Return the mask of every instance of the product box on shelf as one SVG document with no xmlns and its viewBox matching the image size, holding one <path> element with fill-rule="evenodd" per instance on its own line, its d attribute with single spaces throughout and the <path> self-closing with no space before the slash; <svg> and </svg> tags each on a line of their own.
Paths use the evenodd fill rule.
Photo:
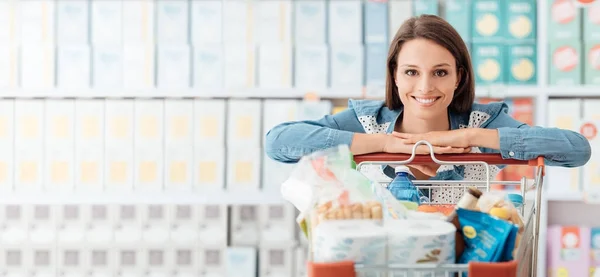
<svg viewBox="0 0 600 277">
<path fill-rule="evenodd" d="M 223 24 L 223 3 L 219 0 L 210 0 L 208 1 L 191 1 L 191 41 L 194 45 L 210 43 L 211 44 L 217 44 L 222 42 L 222 35 L 224 27 Z"/>
<path fill-rule="evenodd" d="M 86 274 L 83 269 L 85 268 L 84 263 L 86 259 L 85 254 L 85 247 L 81 245 L 59 245 L 57 248 L 57 264 L 56 268 L 57 270 L 57 274 L 63 276 L 80 276 Z"/>
<path fill-rule="evenodd" d="M 25 258 L 26 256 L 24 268 L 28 268 L 28 274 L 33 277 L 52 276 L 56 274 L 58 254 L 54 243 L 46 245 L 32 245 L 26 248 L 24 255 Z"/>
<path fill-rule="evenodd" d="M 134 184 L 134 190 L 139 191 L 158 191 L 163 189 L 164 150 L 164 105 L 162 100 L 135 99 L 134 104 L 135 127 L 134 140 L 134 147 L 135 151 L 134 156 L 135 171 Z"/>
<path fill-rule="evenodd" d="M 57 218 L 59 206 L 49 205 L 31 205 L 26 216 L 27 218 L 29 233 L 29 244 L 43 247 L 55 244 L 57 237 Z"/>
<path fill-rule="evenodd" d="M 308 258 L 308 249 L 305 247 L 299 247 L 294 250 L 294 277 L 308 277 L 306 270 L 306 265 Z"/>
<path fill-rule="evenodd" d="M 537 15 L 536 0 L 508 0 L 506 3 L 507 18 L 506 23 L 507 30 L 505 31 L 507 40 L 518 40 L 535 41 L 537 34 Z"/>
<path fill-rule="evenodd" d="M 412 16 L 414 11 L 413 6 L 414 5 L 413 1 L 394 0 L 388 1 L 389 17 L 389 35 L 390 41 L 393 39 L 399 28 L 403 22 Z"/>
<path fill-rule="evenodd" d="M 19 30 L 19 35 L 21 38 L 21 43 L 24 44 L 54 43 L 55 33 L 55 15 L 56 1 L 25 1 L 23 2 L 19 2 L 17 8 L 18 12 L 17 14 Z"/>
<path fill-rule="evenodd" d="M 252 247 L 228 247 L 226 251 L 225 258 L 225 269 L 227 274 L 225 276 L 252 277 L 256 276 L 258 260 L 258 256 L 257 249 Z"/>
<path fill-rule="evenodd" d="M 363 40 L 363 20 L 362 1 L 358 0 L 338 0 L 336 1 L 329 1 L 328 14 L 328 34 L 329 38 L 328 41 L 330 45 L 345 45 L 360 44 Z"/>
<path fill-rule="evenodd" d="M 581 99 L 553 99 L 548 101 L 547 112 L 547 123 L 548 127 L 554 127 L 579 132 L 578 125 L 580 121 L 581 109 Z M 547 168 L 547 179 L 553 181 L 548 183 L 548 190 L 555 192 L 581 192 L 580 181 L 580 176 L 581 168 L 569 168 L 553 167 L 551 168 Z M 555 186 L 552 184 L 558 184 Z"/>
<path fill-rule="evenodd" d="M 143 228 L 141 214 L 142 216 L 141 206 L 133 204 L 118 204 L 113 207 L 117 210 L 114 222 L 113 220 L 114 243 L 121 248 L 129 248 L 142 242 L 142 232 Z"/>
<path fill-rule="evenodd" d="M 317 120 L 323 117 L 323 116 L 331 114 L 333 106 L 332 102 L 327 100 L 322 100 L 320 101 L 304 101 L 300 103 L 300 107 L 298 113 L 298 120 Z"/>
<path fill-rule="evenodd" d="M 159 0 L 156 2 L 157 34 L 157 41 L 159 44 L 166 43 L 170 43 L 185 44 L 189 42 L 189 2 L 185 0 Z"/>
<path fill-rule="evenodd" d="M 212 192 L 223 191 L 225 188 L 226 150 L 223 145 L 207 145 L 204 143 L 196 141 L 194 148 L 193 181 L 193 189 L 202 192 Z"/>
<path fill-rule="evenodd" d="M 585 68 L 584 77 L 584 84 L 589 85 L 600 85 L 600 39 L 595 41 L 589 41 L 585 42 L 584 55 L 584 64 Z"/>
<path fill-rule="evenodd" d="M 18 2 L 10 1 L 0 1 L 0 41 L 3 43 L 18 43 L 18 31 L 16 27 L 15 20 L 17 17 L 19 11 L 18 8 Z"/>
<path fill-rule="evenodd" d="M 519 43 L 517 44 L 512 44 L 508 45 L 508 63 L 505 68 L 507 69 L 508 83 L 515 85 L 537 85 L 537 44 L 533 43 Z"/>
<path fill-rule="evenodd" d="M 260 178 L 263 148 L 241 145 L 229 145 L 227 148 L 227 170 L 226 187 L 227 191 L 236 193 L 255 192 L 259 191 L 261 178 Z"/>
<path fill-rule="evenodd" d="M 123 37 L 122 33 L 123 27 L 123 13 L 121 1 L 115 0 L 110 0 L 106 1 L 90 1 L 91 5 L 91 43 L 94 45 L 120 45 Z"/>
<path fill-rule="evenodd" d="M 582 167 L 583 183 L 583 189 L 585 192 L 596 193 L 600 192 L 600 155 L 593 150 L 600 148 L 600 140 L 598 137 L 598 131 L 600 127 L 600 120 L 594 120 L 590 117 L 584 116 L 579 127 L 580 131 L 579 131 L 589 142 L 592 148 L 592 154 L 589 161 Z M 599 104 L 596 100 L 594 104 Z"/>
<path fill-rule="evenodd" d="M 240 145 L 251 147 L 257 147 L 261 145 L 261 116 L 262 102 L 258 100 L 239 100 L 229 100 L 227 103 L 227 146 Z"/>
<path fill-rule="evenodd" d="M 12 45 L 4 45 L 0 47 L 0 87 L 5 89 L 10 88 L 15 88 L 18 86 L 19 78 L 19 70 L 20 64 L 18 59 L 19 55 L 19 47 Z"/>
<path fill-rule="evenodd" d="M 591 233 L 590 235 L 591 247 L 590 272 L 591 276 L 596 276 L 598 270 L 600 270 L 600 228 L 598 227 L 591 227 L 590 229 Z"/>
<path fill-rule="evenodd" d="M 39 100 L 19 99 L 15 101 L 15 145 L 14 149 L 15 169 L 15 189 L 19 191 L 41 191 L 43 184 L 43 166 L 44 140 L 43 136 L 44 126 L 44 100 Z"/>
<path fill-rule="evenodd" d="M 48 99 L 45 103 L 45 121 L 44 125 L 45 129 L 44 135 L 45 139 L 45 151 L 44 156 L 45 160 L 44 167 L 44 184 L 45 190 L 56 191 L 73 191 L 74 187 L 74 176 L 75 138 L 74 134 L 75 112 L 75 105 L 74 100 L 68 100 L 64 99 L 58 100 Z"/>
<path fill-rule="evenodd" d="M 294 41 L 297 45 L 308 44 L 324 44 L 327 40 L 327 30 L 326 26 L 327 22 L 327 12 L 326 1 L 294 1 L 293 24 Z"/>
<path fill-rule="evenodd" d="M 238 44 L 253 44 L 254 40 L 254 12 L 253 2 L 249 1 L 223 1 L 222 16 L 223 31 L 222 32 L 223 43 L 235 45 Z"/>
<path fill-rule="evenodd" d="M 159 88 L 178 89 L 182 89 L 189 88 L 191 84 L 191 58 L 190 47 L 186 44 L 182 44 L 178 45 L 158 45 L 157 62 L 157 85 Z"/>
<path fill-rule="evenodd" d="M 438 15 L 440 14 L 439 9 L 439 4 L 437 0 L 414 0 L 414 15 L 416 16 L 425 14 L 432 15 Z"/>
<path fill-rule="evenodd" d="M 582 52 L 582 45 L 580 41 L 570 40 L 572 41 L 550 42 L 549 63 L 550 68 L 549 71 L 549 80 L 551 85 L 567 86 L 580 85 L 583 79 Z"/>
<path fill-rule="evenodd" d="M 259 221 L 260 245 L 280 245 L 295 240 L 295 229 L 296 225 L 295 216 L 295 207 L 288 204 L 273 204 L 269 205 L 262 205 L 258 206 L 259 212 Z"/>
<path fill-rule="evenodd" d="M 111 99 L 105 101 L 105 134 L 105 161 L 104 165 L 105 177 L 105 189 L 112 191 L 128 191 L 133 189 L 134 177 L 133 179 L 134 169 L 134 103 L 130 100 L 123 100 Z"/>
<path fill-rule="evenodd" d="M 597 108 L 600 107 L 600 100 L 598 99 L 585 99 L 582 101 L 583 107 L 583 118 L 588 119 L 586 120 L 600 121 L 600 109 Z"/>
<path fill-rule="evenodd" d="M 115 257 L 116 261 L 115 263 L 113 276 L 139 276 L 144 274 L 144 267 L 142 264 L 143 259 L 142 255 L 144 254 L 138 245 L 130 245 L 121 246 L 115 249 Z"/>
<path fill-rule="evenodd" d="M 228 250 L 226 246 L 221 247 L 201 246 L 198 252 L 198 268 L 200 273 L 205 276 L 231 276 L 226 274 L 227 270 L 228 260 Z M 244 269 L 240 269 L 239 273 L 248 274 Z M 235 271 L 237 264 L 232 266 Z M 233 276 L 246 276 L 244 275 L 230 275 Z M 255 271 L 251 272 L 255 274 Z M 254 276 L 253 274 L 248 276 Z"/>
<path fill-rule="evenodd" d="M 457 31 L 465 42 L 471 41 L 471 18 L 472 14 L 471 12 L 472 0 L 446 0 L 446 9 L 445 18 Z"/>
<path fill-rule="evenodd" d="M 71 45 L 67 46 L 59 46 L 57 50 L 57 86 L 61 88 L 88 88 L 91 84 L 90 80 L 91 76 L 91 53 L 90 49 L 87 45 L 79 46 L 74 46 Z"/>
<path fill-rule="evenodd" d="M 332 46 L 330 50 L 331 51 L 330 58 L 330 87 L 335 89 L 339 88 L 356 89 L 363 87 L 364 59 L 364 47 L 361 45 L 345 45 L 343 46 L 340 45 L 336 46 Z"/>
<path fill-rule="evenodd" d="M 294 257 L 293 247 L 289 246 L 273 245 L 261 245 L 259 252 L 259 276 L 269 277 L 280 276 L 293 276 L 293 267 Z"/>
<path fill-rule="evenodd" d="M 91 276 L 97 277 L 104 276 L 111 276 L 116 273 L 115 271 L 116 267 L 118 250 L 110 249 L 109 245 L 103 244 L 105 245 L 95 245 L 91 247 L 86 247 L 84 257 L 88 258 L 83 261 L 84 271 Z"/>
<path fill-rule="evenodd" d="M 92 49 L 92 86 L 95 88 L 123 88 L 123 51 L 121 46 L 94 46 Z M 65 77 L 69 79 L 69 76 Z"/>
<path fill-rule="evenodd" d="M 199 248 L 193 244 L 183 245 L 169 246 L 167 250 L 167 255 L 166 260 L 168 269 L 171 276 L 178 277 L 196 276 L 199 272 Z"/>
<path fill-rule="evenodd" d="M 388 2 L 383 2 L 367 1 L 364 5 L 364 42 L 367 44 L 387 44 L 389 31 L 388 30 L 388 13 Z"/>
<path fill-rule="evenodd" d="M 371 87 L 383 88 L 385 85 L 385 81 L 387 68 L 385 65 L 387 61 L 387 56 L 389 48 L 387 43 L 380 43 L 378 44 L 369 44 L 365 46 L 365 50 L 366 54 L 365 60 L 366 86 Z M 376 97 L 383 97 L 383 95 L 369 95 Z"/>
<path fill-rule="evenodd" d="M 15 145 L 15 107 L 14 100 L 8 99 L 0 100 L 0 154 L 0 179 L 0 192 L 12 191 L 14 183 L 14 176 L 13 172 L 15 169 L 14 151 Z"/>
<path fill-rule="evenodd" d="M 141 235 L 143 244 L 151 248 L 162 248 L 170 242 L 170 228 L 169 224 L 170 220 L 170 205 L 156 204 L 146 204 L 142 205 L 137 208 L 141 211 L 141 217 L 142 231 Z"/>
<path fill-rule="evenodd" d="M 147 89 L 155 87 L 155 49 L 153 44 L 141 44 L 137 45 L 133 44 L 127 44 L 123 46 L 123 84 L 124 88 L 131 89 Z"/>
<path fill-rule="evenodd" d="M 577 40 L 581 39 L 581 11 L 575 1 L 553 0 L 547 0 L 548 13 L 547 32 L 548 41 L 565 40 Z"/>
<path fill-rule="evenodd" d="M 70 245 L 83 244 L 85 237 L 85 231 L 87 226 L 85 226 L 85 220 L 83 217 L 83 205 L 71 204 L 57 206 L 57 227 L 58 231 L 57 236 L 57 242 L 60 244 Z"/>
<path fill-rule="evenodd" d="M 548 267 L 550 276 L 589 276 L 590 270 L 590 229 L 586 227 L 572 226 L 548 226 L 547 243 Z"/>
<path fill-rule="evenodd" d="M 29 235 L 28 221 L 26 216 L 31 208 L 31 205 L 24 205 L 9 204 L 0 206 L 0 217 L 5 227 L 2 234 L 0 237 L 0 241 L 3 245 L 0 248 L 4 250 L 13 248 L 22 245 L 26 245 Z"/>
<path fill-rule="evenodd" d="M 226 247 L 228 239 L 227 235 L 229 230 L 228 225 L 229 220 L 228 213 L 228 205 L 201 205 L 197 207 L 198 222 L 194 222 L 194 227 L 198 226 L 199 230 L 194 228 L 197 233 L 200 240 L 199 243 L 202 246 L 207 246 Z"/>
<path fill-rule="evenodd" d="M 102 191 L 104 187 L 104 147 L 105 135 L 104 137 L 105 127 L 104 102 L 93 99 L 77 99 L 75 102 L 75 164 L 74 168 L 75 176 L 75 190 L 84 192 L 97 191 Z"/>
<path fill-rule="evenodd" d="M 255 15 L 254 19 L 256 23 L 256 43 L 260 44 L 283 43 L 290 43 L 292 37 L 291 33 L 292 15 L 292 1 L 286 0 L 277 0 L 275 1 L 259 1 L 254 3 Z"/>
<path fill-rule="evenodd" d="M 168 254 L 169 254 L 168 249 L 165 244 L 159 245 L 147 245 L 145 244 L 141 253 L 141 264 L 142 272 L 146 273 L 146 275 L 163 276 L 167 276 L 172 273 L 171 268 L 167 262 Z"/>
<path fill-rule="evenodd" d="M 473 43 L 472 58 L 473 56 L 473 67 L 474 67 L 476 83 L 480 85 L 492 85 L 503 84 L 506 78 L 505 71 L 506 66 L 505 59 L 505 47 L 499 43 Z"/>
<path fill-rule="evenodd" d="M 90 15 L 89 8 L 90 2 L 86 1 L 57 1 L 56 22 L 57 25 L 56 30 L 57 41 L 59 45 L 70 44 L 87 44 L 89 40 L 89 22 Z M 0 7 L 0 9 L 4 9 L 4 7 Z"/>
<path fill-rule="evenodd" d="M 113 225 L 116 218 L 117 209 L 113 205 L 100 204 L 82 205 L 83 223 L 86 227 L 84 240 L 86 245 L 93 246 L 91 248 L 102 246 L 106 246 L 113 243 L 113 239 L 114 229 Z"/>
<path fill-rule="evenodd" d="M 230 245 L 235 246 L 254 246 L 258 245 L 260 239 L 259 228 L 259 215 L 258 207 L 253 205 L 237 205 L 231 207 L 230 224 L 229 232 L 230 236 Z"/>
<path fill-rule="evenodd" d="M 191 190 L 193 165 L 193 153 L 189 150 L 194 148 L 193 136 L 194 122 L 194 103 L 186 100 L 166 100 L 165 105 L 165 189 L 170 190 Z"/>
<path fill-rule="evenodd" d="M 136 43 L 140 44 L 155 43 L 155 16 L 156 8 L 155 10 L 156 2 L 154 1 L 138 0 L 130 0 L 128 1 L 122 1 L 122 14 L 123 12 L 122 27 L 123 41 L 125 44 Z"/>
<path fill-rule="evenodd" d="M 298 88 L 312 89 L 323 89 L 328 87 L 329 77 L 330 72 L 329 69 L 329 47 L 325 44 L 317 44 L 313 45 L 298 45 L 295 47 L 294 70 L 294 86 Z"/>
<path fill-rule="evenodd" d="M 47 89 L 55 87 L 55 61 L 55 49 L 54 45 L 46 44 L 29 44 L 25 45 L 21 45 L 20 54 L 20 86 L 24 88 L 39 89 Z"/>
<path fill-rule="evenodd" d="M 179 204 L 175 205 L 172 205 L 170 209 L 170 243 L 175 246 L 180 247 L 191 246 L 195 246 L 199 244 L 200 232 L 197 231 L 201 228 L 202 223 L 200 220 L 199 213 L 202 206 L 197 206 L 189 204 Z"/>
<path fill-rule="evenodd" d="M 209 45 L 205 44 L 200 46 L 194 46 L 193 63 L 193 78 L 192 83 L 194 88 L 199 89 L 222 89 L 224 85 L 224 58 L 223 47 L 219 44 L 213 44 Z M 197 1 L 193 3 L 202 3 Z"/>
<path fill-rule="evenodd" d="M 224 100 L 212 99 L 200 99 L 194 101 L 194 142 L 197 146 L 208 145 L 215 146 L 217 145 L 224 146 L 225 136 L 226 116 L 226 103 Z"/>
<path fill-rule="evenodd" d="M 595 4 L 584 7 L 583 12 L 583 18 L 584 22 L 583 29 L 584 27 L 583 41 L 600 41 L 600 3 L 595 3 Z"/>
<path fill-rule="evenodd" d="M 256 49 L 255 45 L 251 44 L 241 44 L 238 43 L 234 44 L 228 44 L 224 45 L 224 88 L 233 90 L 240 89 L 254 88 L 256 83 Z"/>
<path fill-rule="evenodd" d="M 472 27 L 471 34 L 474 42 L 484 41 L 488 42 L 493 41 L 501 41 L 506 37 L 503 26 L 506 26 L 506 2 L 503 0 L 473 0 L 472 5 Z"/>
<path fill-rule="evenodd" d="M 269 44 L 265 43 L 258 47 L 258 79 L 257 85 L 261 88 L 272 88 L 276 89 L 287 88 L 292 88 L 292 48 L 290 43 L 279 43 Z"/>
</svg>

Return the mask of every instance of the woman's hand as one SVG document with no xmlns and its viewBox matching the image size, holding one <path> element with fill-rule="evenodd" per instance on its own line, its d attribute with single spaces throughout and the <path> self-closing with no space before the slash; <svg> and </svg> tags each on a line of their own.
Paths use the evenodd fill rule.
<svg viewBox="0 0 600 277">
<path fill-rule="evenodd" d="M 410 143 L 414 144 L 422 140 L 426 141 L 432 144 L 433 146 L 442 147 L 467 148 L 472 146 L 470 142 L 470 129 L 456 129 L 458 130 L 442 131 L 436 131 L 420 134 L 413 134 L 394 132 L 393 135 L 406 141 Z"/>
<path fill-rule="evenodd" d="M 383 152 L 390 153 L 399 153 L 412 154 L 412 150 L 414 146 L 415 142 L 411 142 L 411 140 L 403 138 L 399 136 L 395 133 L 387 136 L 385 144 L 383 148 Z M 467 153 L 470 151 L 470 147 L 439 146 L 433 145 L 433 149 L 434 153 L 439 154 L 454 154 Z M 431 149 L 426 145 L 419 145 L 416 150 L 416 154 L 429 154 Z"/>
<path fill-rule="evenodd" d="M 459 129 L 447 131 L 437 131 L 420 134 L 411 134 L 395 132 L 392 134 L 397 137 L 405 140 L 410 143 L 416 143 L 419 141 L 424 140 L 430 143 L 434 146 L 443 147 L 465 148 L 476 147 L 481 147 L 493 149 L 499 149 L 499 142 L 498 131 L 494 129 L 472 128 L 467 128 L 463 129 Z"/>
</svg>

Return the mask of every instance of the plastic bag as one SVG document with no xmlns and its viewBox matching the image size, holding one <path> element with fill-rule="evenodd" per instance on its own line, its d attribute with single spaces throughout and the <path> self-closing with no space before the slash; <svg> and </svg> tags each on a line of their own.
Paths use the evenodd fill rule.
<svg viewBox="0 0 600 277">
<path fill-rule="evenodd" d="M 300 159 L 290 176 L 282 185 L 281 192 L 284 199 L 292 203 L 300 212 L 297 221 L 307 235 L 308 229 L 315 228 L 322 220 L 367 219 L 381 220 L 386 219 L 406 219 L 406 209 L 392 196 L 390 192 L 378 183 L 371 180 L 355 169 L 353 156 L 347 145 L 341 145 L 336 147 L 313 153 Z"/>
</svg>

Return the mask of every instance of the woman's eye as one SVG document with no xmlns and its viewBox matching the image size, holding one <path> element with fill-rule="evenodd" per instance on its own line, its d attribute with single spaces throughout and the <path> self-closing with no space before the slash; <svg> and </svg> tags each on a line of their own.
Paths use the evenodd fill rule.
<svg viewBox="0 0 600 277">
<path fill-rule="evenodd" d="M 409 76 L 413 76 L 417 75 L 417 74 L 416 70 L 407 70 L 406 69 L 405 74 Z"/>
<path fill-rule="evenodd" d="M 434 73 L 436 77 L 443 77 L 447 75 L 449 73 L 445 70 L 436 70 L 438 71 L 434 71 L 436 72 Z"/>
</svg>

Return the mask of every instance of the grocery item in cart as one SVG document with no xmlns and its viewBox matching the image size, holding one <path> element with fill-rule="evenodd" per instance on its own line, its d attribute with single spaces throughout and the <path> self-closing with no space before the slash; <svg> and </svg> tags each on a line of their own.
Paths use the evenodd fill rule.
<svg viewBox="0 0 600 277">
<path fill-rule="evenodd" d="M 388 233 L 388 264 L 395 264 L 409 265 L 413 264 L 447 264 L 455 262 L 455 237 L 456 229 L 453 224 L 442 220 L 394 220 L 385 222 L 385 227 Z M 390 273 L 391 277 L 397 276 L 396 275 Z M 438 276 L 445 276 L 444 272 Z M 398 276 L 405 276 L 402 274 L 397 274 Z"/>
<path fill-rule="evenodd" d="M 387 188 L 395 198 L 403 203 L 408 208 L 412 210 L 416 210 L 421 202 L 421 197 L 423 197 L 418 188 L 411 181 L 415 179 L 413 174 L 407 166 L 397 166 L 395 169 L 395 177 L 390 183 Z M 428 202 L 428 198 L 426 201 Z"/>
<path fill-rule="evenodd" d="M 507 221 L 483 212 L 458 208 L 457 213 L 466 248 L 459 259 L 459 263 L 468 263 L 473 261 L 488 262 L 503 262 L 512 260 L 512 252 L 515 247 L 515 238 L 519 227 Z"/>
<path fill-rule="evenodd" d="M 378 265 L 385 264 L 386 260 L 386 253 L 387 237 L 386 230 L 381 223 L 371 220 L 358 219 L 360 220 L 338 220 L 321 222 L 314 230 L 312 237 L 312 242 L 313 260 L 316 262 L 326 262 L 353 261 L 357 263 L 368 265 Z"/>
<path fill-rule="evenodd" d="M 300 212 L 298 221 L 307 237 L 309 231 L 323 221 L 328 220 L 371 219 L 379 220 L 387 218 L 406 218 L 406 210 L 385 188 L 378 183 L 374 182 L 353 168 L 353 157 L 347 145 L 342 145 L 313 153 L 302 158 L 297 164 L 289 178 L 282 185 L 281 191 L 284 199 L 290 201 Z"/>
</svg>

